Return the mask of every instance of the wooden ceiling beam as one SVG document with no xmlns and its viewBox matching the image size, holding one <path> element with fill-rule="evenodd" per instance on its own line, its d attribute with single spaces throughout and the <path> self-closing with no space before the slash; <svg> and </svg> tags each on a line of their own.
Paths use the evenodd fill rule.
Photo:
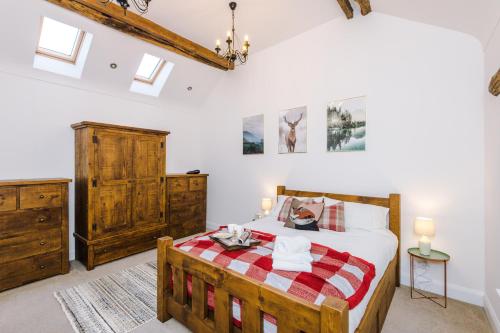
<svg viewBox="0 0 500 333">
<path fill-rule="evenodd" d="M 352 19 L 354 15 L 353 8 L 349 0 L 337 0 L 338 3 L 348 19 Z"/>
<path fill-rule="evenodd" d="M 499 69 L 496 74 L 492 77 L 489 88 L 490 93 L 494 95 L 495 96 L 499 96 L 500 94 L 500 69 Z"/>
<path fill-rule="evenodd" d="M 102 24 L 120 31 L 134 37 L 163 48 L 175 53 L 225 71 L 234 69 L 234 65 L 228 63 L 228 61 L 220 57 L 214 52 L 155 23 L 129 10 L 125 16 L 123 9 L 119 6 L 112 3 L 104 6 L 99 0 L 45 0 L 51 3 L 72 11 Z"/>
<path fill-rule="evenodd" d="M 370 0 L 355 0 L 358 4 L 360 6 L 361 14 L 364 16 L 368 15 L 372 10 L 371 7 Z"/>
</svg>

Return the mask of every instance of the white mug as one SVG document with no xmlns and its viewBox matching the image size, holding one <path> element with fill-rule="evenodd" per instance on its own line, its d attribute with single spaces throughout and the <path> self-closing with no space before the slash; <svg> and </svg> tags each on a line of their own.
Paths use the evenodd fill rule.
<svg viewBox="0 0 500 333">
<path fill-rule="evenodd" d="M 238 231 L 235 229 L 239 226 L 236 224 L 229 224 L 227 225 L 228 231 L 231 234 L 233 234 Z"/>
<path fill-rule="evenodd" d="M 236 225 L 235 229 L 236 231 L 237 237 L 239 237 L 243 234 L 244 230 L 245 230 L 243 226 L 239 225 Z"/>
</svg>

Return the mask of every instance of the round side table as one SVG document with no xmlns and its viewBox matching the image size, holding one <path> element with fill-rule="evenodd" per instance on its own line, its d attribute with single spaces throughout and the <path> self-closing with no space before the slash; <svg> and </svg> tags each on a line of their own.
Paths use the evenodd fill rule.
<svg viewBox="0 0 500 333">
<path fill-rule="evenodd" d="M 447 308 L 447 264 L 450 259 L 449 255 L 443 252 L 432 250 L 431 251 L 430 255 L 426 256 L 421 254 L 419 248 L 411 248 L 407 250 L 410 257 L 410 265 L 411 299 L 428 299 L 442 307 Z M 441 297 L 428 296 L 417 290 L 415 288 L 414 266 L 415 258 L 418 258 L 427 261 L 432 262 L 443 263 L 444 267 L 444 305 L 435 300 Z M 421 296 L 415 297 L 413 296 L 414 292 Z"/>
</svg>

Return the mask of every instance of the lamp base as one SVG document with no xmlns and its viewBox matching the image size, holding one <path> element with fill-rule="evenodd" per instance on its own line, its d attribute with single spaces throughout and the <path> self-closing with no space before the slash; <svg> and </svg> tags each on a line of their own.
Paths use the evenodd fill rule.
<svg viewBox="0 0 500 333">
<path fill-rule="evenodd" d="M 431 253 L 431 243 L 427 241 L 421 241 L 423 240 L 419 241 L 419 249 L 421 254 L 425 256 L 429 256 Z"/>
</svg>

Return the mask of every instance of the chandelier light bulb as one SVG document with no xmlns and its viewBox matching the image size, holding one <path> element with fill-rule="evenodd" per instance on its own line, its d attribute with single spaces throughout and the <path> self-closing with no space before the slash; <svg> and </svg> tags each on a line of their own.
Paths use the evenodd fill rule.
<svg viewBox="0 0 500 333">
<path fill-rule="evenodd" d="M 221 46 L 221 41 L 220 40 L 216 40 L 216 46 L 219 47 Z"/>
</svg>

